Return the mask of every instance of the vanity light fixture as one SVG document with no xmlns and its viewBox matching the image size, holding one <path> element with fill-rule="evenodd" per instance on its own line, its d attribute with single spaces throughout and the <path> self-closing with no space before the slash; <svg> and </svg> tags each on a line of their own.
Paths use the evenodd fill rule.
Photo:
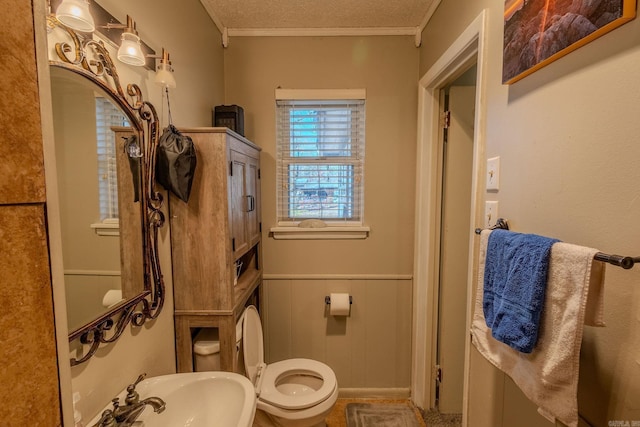
<svg viewBox="0 0 640 427">
<path fill-rule="evenodd" d="M 81 32 L 93 32 L 95 29 L 95 24 L 92 16 L 89 10 L 89 0 L 63 0 L 56 10 L 56 18 L 64 25 L 74 30 Z"/>
<path fill-rule="evenodd" d="M 137 33 L 135 21 L 127 14 L 127 25 L 120 24 L 108 23 L 105 28 L 110 29 L 123 29 L 121 37 L 121 44 L 117 53 L 117 58 L 123 63 L 135 66 L 144 66 L 146 62 L 141 46 L 140 38 Z"/>
<path fill-rule="evenodd" d="M 162 55 L 160 58 L 160 62 L 157 68 L 155 79 L 155 83 L 161 87 L 172 88 L 176 88 L 176 83 L 175 79 L 169 58 L 169 54 L 163 47 L 162 51 Z"/>
</svg>

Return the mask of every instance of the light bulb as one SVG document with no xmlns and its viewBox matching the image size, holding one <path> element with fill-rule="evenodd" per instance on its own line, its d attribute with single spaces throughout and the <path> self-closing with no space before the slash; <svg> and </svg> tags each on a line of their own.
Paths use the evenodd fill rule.
<svg viewBox="0 0 640 427">
<path fill-rule="evenodd" d="M 137 35 L 130 32 L 124 31 L 121 37 L 122 42 L 117 54 L 117 58 L 124 63 L 136 66 L 142 66 L 146 63 L 144 55 L 141 50 L 140 39 Z"/>
<path fill-rule="evenodd" d="M 95 30 L 95 26 L 93 18 L 89 10 L 89 4 L 88 0 L 63 0 L 56 12 L 56 18 L 64 25 L 74 30 L 82 32 L 92 32 Z"/>
<path fill-rule="evenodd" d="M 171 88 L 176 88 L 176 82 L 170 65 L 166 63 L 161 62 L 158 68 L 155 78 L 155 83 L 161 86 Z"/>
</svg>

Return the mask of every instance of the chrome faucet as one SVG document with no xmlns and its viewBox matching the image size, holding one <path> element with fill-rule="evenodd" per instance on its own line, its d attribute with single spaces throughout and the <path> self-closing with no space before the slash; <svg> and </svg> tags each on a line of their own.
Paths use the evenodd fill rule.
<svg viewBox="0 0 640 427">
<path fill-rule="evenodd" d="M 141 400 L 135 388 L 139 382 L 143 380 L 146 374 L 141 374 L 135 382 L 127 387 L 127 394 L 124 407 L 119 405 L 119 398 L 112 399 L 113 409 L 108 409 L 103 412 L 100 420 L 92 427 L 120 427 L 131 426 L 147 405 L 151 406 L 156 413 L 164 412 L 166 404 L 160 397 L 151 397 Z"/>
</svg>

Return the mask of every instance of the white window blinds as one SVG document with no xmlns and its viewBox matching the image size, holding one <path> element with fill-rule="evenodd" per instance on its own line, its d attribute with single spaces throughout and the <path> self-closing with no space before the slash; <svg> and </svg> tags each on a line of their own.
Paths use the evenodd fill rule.
<svg viewBox="0 0 640 427">
<path fill-rule="evenodd" d="M 116 157 L 116 147 L 114 134 L 110 127 L 115 126 L 129 126 L 127 119 L 118 108 L 113 105 L 108 99 L 101 97 L 96 97 L 96 131 L 98 171 L 99 209 L 101 221 L 116 219 L 118 218 L 118 203 L 117 180 Z"/>
<path fill-rule="evenodd" d="M 362 223 L 363 211 L 365 135 L 365 103 L 363 99 L 341 100 L 276 99 L 277 119 L 277 198 L 279 223 L 288 222 L 297 222 L 307 219 L 321 219 L 328 222 Z"/>
</svg>

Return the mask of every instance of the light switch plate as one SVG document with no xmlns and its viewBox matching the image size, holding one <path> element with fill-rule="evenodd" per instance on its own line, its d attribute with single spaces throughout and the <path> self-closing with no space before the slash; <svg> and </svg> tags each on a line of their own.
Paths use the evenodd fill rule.
<svg viewBox="0 0 640 427">
<path fill-rule="evenodd" d="M 499 189 L 500 163 L 500 156 L 494 157 L 487 160 L 486 178 L 486 191 L 493 191 L 497 192 Z"/>
<path fill-rule="evenodd" d="M 485 205 L 484 228 L 488 228 L 495 225 L 498 218 L 498 201 L 485 201 Z"/>
</svg>

